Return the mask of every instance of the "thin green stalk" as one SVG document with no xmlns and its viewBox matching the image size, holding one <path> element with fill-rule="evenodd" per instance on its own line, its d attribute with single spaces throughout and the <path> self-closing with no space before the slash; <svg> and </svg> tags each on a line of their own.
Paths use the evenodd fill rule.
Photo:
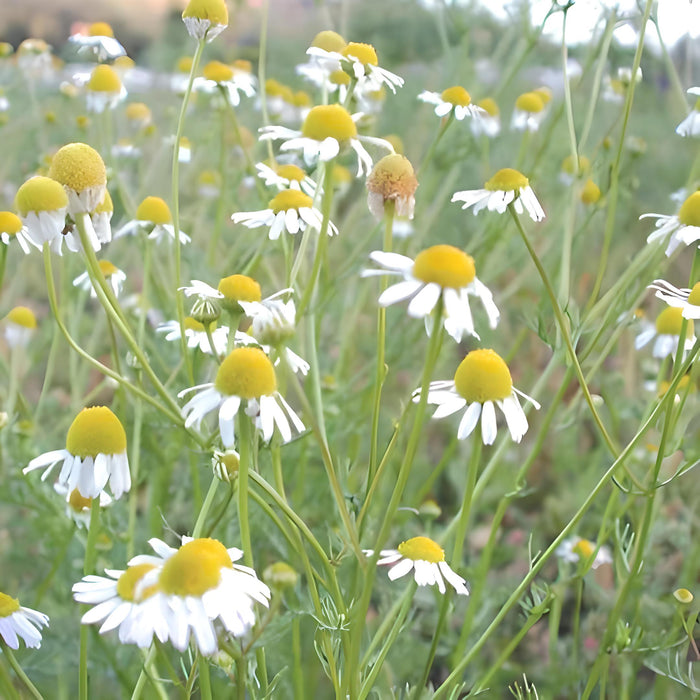
<svg viewBox="0 0 700 700">
<path fill-rule="evenodd" d="M 84 560 L 83 572 L 86 577 L 94 572 L 97 552 L 95 547 L 99 531 L 100 499 L 99 497 L 92 498 L 90 520 Z M 88 671 L 87 667 L 88 657 L 88 634 L 89 630 L 87 625 L 81 625 L 80 634 L 79 682 L 79 696 L 80 700 L 88 700 Z M 81 606 L 84 612 L 89 606 Z"/>
<path fill-rule="evenodd" d="M 454 120 L 454 110 L 452 110 L 447 118 L 442 123 L 435 137 L 421 163 L 415 172 L 417 176 L 427 165 L 433 158 L 438 145 L 445 133 Z"/>
<path fill-rule="evenodd" d="M 150 671 L 156 655 L 157 653 L 157 647 L 155 642 L 153 642 L 150 647 L 145 657 L 141 671 L 131 696 L 131 700 L 137 700 L 141 697 L 146 681 L 151 676 Z"/>
<path fill-rule="evenodd" d="M 263 0 L 261 12 L 259 49 L 258 56 L 258 83 L 260 87 L 259 94 L 261 108 L 262 122 L 262 126 L 268 126 L 270 122 L 265 89 L 266 77 L 267 41 L 269 13 L 269 0 Z M 274 161 L 273 149 L 271 141 L 267 139 L 268 160 Z"/>
<path fill-rule="evenodd" d="M 209 664 L 207 659 L 200 655 L 200 660 L 198 665 L 199 671 L 199 678 L 200 696 L 202 700 L 212 700 L 212 694 L 210 674 Z"/>
<path fill-rule="evenodd" d="M 0 690 L 8 700 L 21 700 L 20 696 L 15 688 L 9 672 L 1 656 L 0 658 Z M 0 650 L 5 645 L 4 641 L 0 637 Z"/>
<path fill-rule="evenodd" d="M 575 169 L 576 176 L 578 176 L 580 169 L 578 157 L 578 149 L 576 139 L 576 134 L 570 82 L 567 71 L 568 61 L 568 49 L 566 39 L 566 26 L 570 4 L 563 8 L 561 55 L 564 89 L 564 98 L 566 118 L 569 138 L 570 155 L 572 159 L 572 165 Z"/>
<path fill-rule="evenodd" d="M 248 509 L 248 500 L 249 478 L 252 441 L 254 434 L 252 425 L 248 415 L 243 411 L 239 411 L 239 450 L 240 454 L 238 476 L 238 515 L 241 543 L 241 547 L 244 553 L 244 562 L 246 566 L 253 567 L 253 558 Z"/>
<path fill-rule="evenodd" d="M 204 501 L 201 508 L 192 533 L 192 538 L 198 538 L 202 536 L 205 522 L 213 501 L 219 482 L 218 477 L 214 476 L 212 480 Z"/>
<path fill-rule="evenodd" d="M 0 636 L 0 648 L 17 676 L 30 695 L 37 700 L 44 700 L 41 694 L 33 684 L 19 664 L 16 659 L 13 652 Z M 10 679 L 8 677 L 9 685 L 14 693 L 12 697 L 20 698 L 16 692 Z M 4 666 L 0 664 L 0 674 L 4 670 Z"/>
<path fill-rule="evenodd" d="M 421 678 L 415 689 L 415 693 L 411 698 L 419 699 L 426 687 L 430 673 L 437 651 L 439 640 L 444 629 L 445 620 L 451 601 L 449 591 L 442 596 L 437 622 L 432 639 L 431 644 Z"/>
<path fill-rule="evenodd" d="M 472 443 L 472 449 L 462 503 L 458 516 L 455 517 L 458 523 L 456 532 L 452 557 L 452 567 L 456 569 L 461 566 L 464 542 L 465 541 L 473 500 L 473 496 L 477 478 L 481 454 L 481 437 L 476 431 L 471 435 Z"/>
<path fill-rule="evenodd" d="M 7 253 L 9 246 L 3 243 L 0 247 L 0 291 L 3 285 L 6 266 Z"/>
</svg>

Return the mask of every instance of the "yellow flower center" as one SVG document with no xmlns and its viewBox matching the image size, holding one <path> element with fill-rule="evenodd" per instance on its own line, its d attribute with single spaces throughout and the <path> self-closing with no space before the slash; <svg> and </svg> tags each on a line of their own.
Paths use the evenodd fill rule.
<svg viewBox="0 0 700 700">
<path fill-rule="evenodd" d="M 500 170 L 484 184 L 485 189 L 491 191 L 516 191 L 524 188 L 528 186 L 529 182 L 528 178 L 518 171 L 510 168 L 506 168 Z"/>
<path fill-rule="evenodd" d="M 285 562 L 278 561 L 266 567 L 263 573 L 263 579 L 273 587 L 282 588 L 292 587 L 296 585 L 299 575 L 290 565 Z"/>
<path fill-rule="evenodd" d="M 272 97 L 280 96 L 283 86 L 280 82 L 273 78 L 268 78 L 265 83 L 265 88 L 266 94 Z"/>
<path fill-rule="evenodd" d="M 419 560 L 434 563 L 445 561 L 445 557 L 443 549 L 434 541 L 424 536 L 419 536 L 410 539 L 399 544 L 397 548 L 400 554 L 405 558 L 415 561 Z"/>
<path fill-rule="evenodd" d="M 199 184 L 204 185 L 213 185 L 218 186 L 220 183 L 220 176 L 218 172 L 213 170 L 205 170 L 200 173 L 198 180 Z"/>
<path fill-rule="evenodd" d="M 146 599 L 155 592 L 156 587 L 154 586 L 141 593 L 138 601 L 136 601 L 135 589 L 138 584 L 147 573 L 155 568 L 155 564 L 144 563 L 128 567 L 126 571 L 121 575 L 117 581 L 116 588 L 118 596 L 123 600 L 128 602 L 139 602 Z"/>
<path fill-rule="evenodd" d="M 580 539 L 573 548 L 574 553 L 578 554 L 579 558 L 583 560 L 588 559 L 593 553 L 595 551 L 596 545 L 590 541 L 585 539 Z"/>
<path fill-rule="evenodd" d="M 445 89 L 441 94 L 442 101 L 458 106 L 467 106 L 471 104 L 471 95 L 461 86 L 455 86 Z"/>
<path fill-rule="evenodd" d="M 18 599 L 13 598 L 4 593 L 0 592 L 0 618 L 7 617 L 18 611 L 20 609 L 20 605 Z"/>
<path fill-rule="evenodd" d="M 224 0 L 190 0 L 182 14 L 182 18 L 194 18 L 204 20 L 209 20 L 212 25 L 228 25 L 228 11 Z"/>
<path fill-rule="evenodd" d="M 309 196 L 298 190 L 290 189 L 279 192 L 268 204 L 268 208 L 276 214 L 281 211 L 285 211 L 302 208 L 311 208 L 313 201 Z"/>
<path fill-rule="evenodd" d="M 344 71 L 339 69 L 331 72 L 329 76 L 329 79 L 332 84 L 339 85 L 348 85 L 350 82 L 350 76 Z"/>
<path fill-rule="evenodd" d="M 125 113 L 128 120 L 135 121 L 148 121 L 151 117 L 151 110 L 145 103 L 139 102 L 133 102 L 126 106 Z"/>
<path fill-rule="evenodd" d="M 117 70 L 123 74 L 125 72 L 134 68 L 135 62 L 129 56 L 123 55 L 115 58 L 113 62 L 113 67 Z"/>
<path fill-rule="evenodd" d="M 689 226 L 700 226 L 700 191 L 696 191 L 687 198 L 681 207 L 679 211 L 678 217 L 681 224 Z"/>
<path fill-rule="evenodd" d="M 126 450 L 126 436 L 123 426 L 117 417 L 109 408 L 102 406 L 97 406 L 83 409 L 75 418 L 68 431 L 66 441 L 66 448 L 69 453 L 82 458 L 95 457 L 100 454 L 109 455 L 123 454 Z"/>
<path fill-rule="evenodd" d="M 7 314 L 6 319 L 15 324 L 29 329 L 33 329 L 37 327 L 36 318 L 32 310 L 24 306 L 16 306 Z"/>
<path fill-rule="evenodd" d="M 161 225 L 172 223 L 172 216 L 169 207 L 162 198 L 153 196 L 147 196 L 139 205 L 136 212 L 136 220 L 141 221 L 146 221 Z"/>
<path fill-rule="evenodd" d="M 346 42 L 342 36 L 335 32 L 330 30 L 325 30 L 318 33 L 317 34 L 312 41 L 311 46 L 331 52 L 340 52 L 347 46 Z"/>
<path fill-rule="evenodd" d="M 211 61 L 206 64 L 203 70 L 203 76 L 207 79 L 218 83 L 229 82 L 233 77 L 233 69 L 229 66 L 219 61 Z"/>
<path fill-rule="evenodd" d="M 541 96 L 536 92 L 528 92 L 519 96 L 516 101 L 515 106 L 518 110 L 529 113 L 538 113 L 543 111 L 544 107 L 544 103 Z"/>
<path fill-rule="evenodd" d="M 562 162 L 562 171 L 573 176 L 580 173 L 587 173 L 590 169 L 590 160 L 585 156 L 581 155 L 574 159 L 572 155 L 568 155 Z"/>
<path fill-rule="evenodd" d="M 544 105 L 546 105 L 550 102 L 552 98 L 552 94 L 551 90 L 547 87 L 543 86 L 536 89 L 532 91 L 532 92 L 540 97 Z"/>
<path fill-rule="evenodd" d="M 0 211 L 0 233 L 7 233 L 11 235 L 15 235 L 21 231 L 23 225 L 21 220 L 17 215 L 12 212 L 6 211 Z"/>
<path fill-rule="evenodd" d="M 700 306 L 700 282 L 696 282 L 692 288 L 687 300 L 690 305 Z"/>
<path fill-rule="evenodd" d="M 223 294 L 226 299 L 230 301 L 259 302 L 261 299 L 261 288 L 258 282 L 252 278 L 241 274 L 234 274 L 221 279 L 217 288 L 219 292 Z"/>
<path fill-rule="evenodd" d="M 101 271 L 104 277 L 106 278 L 118 272 L 118 268 L 110 262 L 106 260 L 99 260 L 99 266 Z"/>
<path fill-rule="evenodd" d="M 204 324 L 198 321 L 194 318 L 190 316 L 184 317 L 184 326 L 186 330 L 191 330 L 201 332 L 207 332 Z M 216 322 L 209 324 L 212 331 L 216 328 Z"/>
<path fill-rule="evenodd" d="M 80 513 L 91 508 L 92 498 L 83 497 L 77 489 L 73 489 L 69 496 L 68 503 L 71 508 L 77 513 Z"/>
<path fill-rule="evenodd" d="M 334 162 L 333 166 L 332 179 L 335 184 L 346 184 L 350 183 L 354 181 L 354 177 L 348 168 L 344 166 Z"/>
<path fill-rule="evenodd" d="M 49 176 L 62 184 L 78 193 L 82 192 L 87 189 L 106 185 L 106 168 L 101 156 L 96 150 L 84 143 L 70 143 L 59 149 L 53 157 L 49 171 Z"/>
<path fill-rule="evenodd" d="M 402 155 L 396 154 L 390 154 L 377 161 L 367 179 L 367 190 L 380 194 L 386 199 L 400 197 L 409 197 L 414 194 L 418 184 L 412 165 L 408 159 Z"/>
<path fill-rule="evenodd" d="M 455 387 L 458 393 L 469 402 L 483 403 L 487 401 L 501 400 L 510 396 L 512 391 L 512 380 L 510 372 L 505 362 L 497 353 L 490 349 L 477 349 L 467 354 L 458 367 L 454 377 Z"/>
<path fill-rule="evenodd" d="M 113 213 L 113 202 L 109 192 L 105 189 L 105 195 L 101 203 L 97 207 L 94 212 L 95 214 L 106 213 Z"/>
<path fill-rule="evenodd" d="M 600 188 L 589 178 L 584 185 L 581 195 L 581 201 L 585 204 L 595 204 L 600 199 L 601 193 Z"/>
<path fill-rule="evenodd" d="M 302 169 L 295 165 L 291 164 L 279 165 L 275 170 L 277 175 L 290 181 L 302 182 L 306 178 L 306 173 Z"/>
<path fill-rule="evenodd" d="M 493 98 L 485 97 L 476 104 L 487 112 L 489 116 L 493 117 L 497 117 L 500 113 L 499 107 Z"/>
<path fill-rule="evenodd" d="M 430 247 L 422 251 L 416 256 L 413 267 L 413 277 L 427 283 L 435 283 L 444 288 L 460 289 L 471 283 L 475 276 L 475 265 L 472 257 L 455 247 L 443 244 Z"/>
<path fill-rule="evenodd" d="M 68 197 L 62 185 L 54 179 L 43 176 L 35 176 L 23 183 L 18 190 L 15 200 L 15 206 L 21 216 L 26 217 L 29 212 L 57 211 L 68 206 Z"/>
<path fill-rule="evenodd" d="M 190 73 L 193 61 L 192 56 L 183 56 L 178 59 L 176 64 L 176 68 L 178 72 L 185 73 Z"/>
<path fill-rule="evenodd" d="M 236 70 L 248 73 L 252 73 L 252 64 L 250 61 L 243 59 L 237 59 L 232 63 L 232 67 Z"/>
<path fill-rule="evenodd" d="M 246 347 L 241 347 L 233 350 L 225 359 L 220 366 L 215 379 L 215 387 L 221 393 L 228 396 L 238 396 L 245 399 L 257 398 L 264 395 L 272 395 L 276 390 L 276 378 L 273 366 L 266 354 L 260 348 Z"/>
<path fill-rule="evenodd" d="M 656 320 L 656 329 L 658 334 L 665 335 L 679 336 L 681 331 L 681 327 L 684 320 L 682 313 L 682 308 L 670 307 L 666 307 L 658 316 Z M 691 337 L 694 333 L 694 325 L 692 320 L 687 320 L 686 338 Z"/>
<path fill-rule="evenodd" d="M 319 141 L 332 137 L 339 141 L 343 141 L 353 138 L 357 135 L 357 128 L 349 112 L 340 105 L 319 105 L 312 108 L 309 112 L 302 127 L 303 136 Z"/>
<path fill-rule="evenodd" d="M 75 120 L 78 128 L 82 130 L 86 130 L 90 123 L 90 118 L 86 115 L 77 115 Z"/>
<path fill-rule="evenodd" d="M 311 98 L 307 92 L 300 90 L 293 94 L 292 104 L 297 107 L 309 107 L 312 103 Z"/>
<path fill-rule="evenodd" d="M 688 589 L 684 588 L 679 588 L 672 593 L 676 600 L 682 604 L 687 604 L 691 603 L 694 599 L 693 595 Z"/>
<path fill-rule="evenodd" d="M 94 92 L 113 93 L 119 93 L 122 87 L 121 80 L 115 71 L 108 65 L 104 64 L 100 64 L 93 69 L 90 79 L 87 84 L 87 89 Z"/>
<path fill-rule="evenodd" d="M 226 568 L 233 568 L 231 558 L 223 544 L 215 539 L 207 538 L 199 538 L 185 544 L 172 556 L 165 563 L 159 578 L 159 586 L 165 593 L 182 597 L 191 596 L 201 596 L 218 585 L 221 579 L 221 569 Z"/>
<path fill-rule="evenodd" d="M 378 60 L 376 52 L 373 46 L 369 44 L 350 42 L 340 52 L 343 56 L 354 58 L 364 65 L 378 65 Z"/>
<path fill-rule="evenodd" d="M 106 22 L 102 21 L 98 21 L 91 24 L 88 31 L 88 35 L 92 37 L 97 36 L 114 37 L 114 33 L 112 27 Z"/>
</svg>

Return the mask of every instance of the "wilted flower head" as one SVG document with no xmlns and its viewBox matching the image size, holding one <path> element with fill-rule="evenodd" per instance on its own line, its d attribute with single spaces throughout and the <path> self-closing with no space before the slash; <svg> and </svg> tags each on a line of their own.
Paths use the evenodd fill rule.
<svg viewBox="0 0 700 700">
<path fill-rule="evenodd" d="M 377 161 L 367 179 L 368 207 L 376 219 L 384 218 L 386 202 L 391 200 L 394 204 L 396 216 L 412 219 L 414 210 L 415 200 L 414 196 L 418 183 L 412 165 L 406 157 L 396 154 L 390 154 Z"/>
</svg>

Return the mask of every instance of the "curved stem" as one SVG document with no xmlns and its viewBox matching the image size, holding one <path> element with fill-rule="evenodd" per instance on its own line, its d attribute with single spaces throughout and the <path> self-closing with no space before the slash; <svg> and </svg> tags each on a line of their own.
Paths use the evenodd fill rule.
<svg viewBox="0 0 700 700">
<path fill-rule="evenodd" d="M 43 700 L 43 697 L 25 673 L 16 659 L 13 652 L 0 636 L 0 648 L 7 659 L 10 665 L 19 679 L 31 696 L 38 700 Z M 16 693 L 15 697 L 20 697 Z M 11 680 L 10 682 L 10 687 L 12 687 Z"/>
</svg>

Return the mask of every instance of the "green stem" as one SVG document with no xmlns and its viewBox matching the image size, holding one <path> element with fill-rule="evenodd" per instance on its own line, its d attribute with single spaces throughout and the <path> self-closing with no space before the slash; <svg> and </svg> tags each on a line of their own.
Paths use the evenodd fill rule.
<svg viewBox="0 0 700 700">
<path fill-rule="evenodd" d="M 246 566 L 253 567 L 253 559 L 248 508 L 248 497 L 251 450 L 254 433 L 250 417 L 241 409 L 238 414 L 240 435 L 239 440 L 239 449 L 240 453 L 238 477 L 238 515 L 241 543 L 241 548 L 244 553 L 244 562 Z"/>
<path fill-rule="evenodd" d="M 445 133 L 454 120 L 454 110 L 452 110 L 449 115 L 441 124 L 441 126 L 416 172 L 416 176 L 422 171 L 433 158 L 438 145 Z"/>
<path fill-rule="evenodd" d="M 211 483 L 193 529 L 192 536 L 194 539 L 201 537 L 209 510 L 210 510 L 219 482 L 218 477 L 214 476 Z"/>
<path fill-rule="evenodd" d="M 83 572 L 85 576 L 92 574 L 94 571 L 97 552 L 95 547 L 97 540 L 99 528 L 100 500 L 99 496 L 92 498 L 90 522 L 89 524 L 85 555 Z M 79 696 L 80 700 L 88 700 L 88 671 L 87 667 L 88 657 L 88 636 L 89 630 L 87 625 L 81 625 L 80 634 L 79 684 Z M 87 609 L 87 606 L 82 606 L 83 611 Z"/>
<path fill-rule="evenodd" d="M 481 437 L 476 431 L 471 435 L 472 443 L 472 450 L 462 504 L 458 516 L 457 532 L 456 532 L 452 557 L 452 567 L 456 569 L 461 566 L 463 548 L 470 516 L 481 454 Z"/>
<path fill-rule="evenodd" d="M 8 700 L 21 700 L 20 696 L 14 686 L 10 673 L 3 660 L 2 656 L 0 656 L 0 690 Z M 4 649 L 5 643 L 0 636 L 0 649 Z"/>
<path fill-rule="evenodd" d="M 43 700 L 43 697 L 30 680 L 17 661 L 13 652 L 0 636 L 0 649 L 21 682 L 25 687 L 31 696 L 38 700 Z M 13 683 L 8 679 L 10 688 L 14 691 Z M 15 690 L 13 697 L 19 697 Z M 4 671 L 4 666 L 0 665 L 0 669 Z"/>
<path fill-rule="evenodd" d="M 202 700 L 212 700 L 212 694 L 210 674 L 209 664 L 206 658 L 200 656 L 200 660 L 198 665 L 199 671 L 199 677 L 200 695 Z"/>
</svg>

